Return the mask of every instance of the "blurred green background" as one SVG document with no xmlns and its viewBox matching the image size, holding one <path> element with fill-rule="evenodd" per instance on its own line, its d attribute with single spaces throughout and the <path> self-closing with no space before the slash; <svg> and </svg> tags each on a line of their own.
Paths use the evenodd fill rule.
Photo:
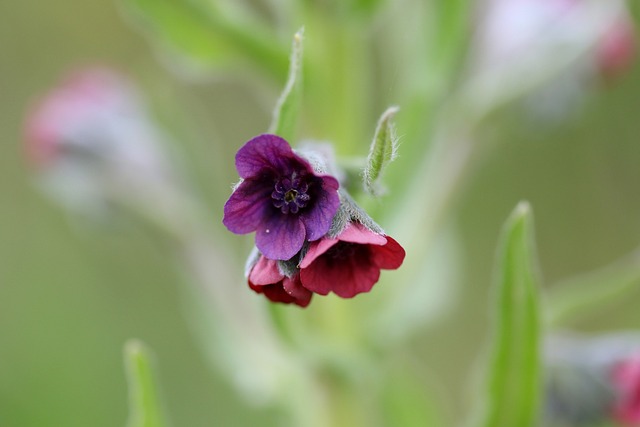
<svg viewBox="0 0 640 427">
<path fill-rule="evenodd" d="M 203 426 L 278 425 L 278 414 L 245 405 L 222 378 L 207 367 L 186 325 L 179 289 L 183 284 L 170 260 L 173 253 L 156 231 L 133 222 L 111 225 L 106 231 L 74 220 L 36 188 L 22 155 L 21 134 L 23 115 L 34 98 L 53 85 L 70 66 L 105 64 L 120 68 L 142 83 L 169 133 L 184 135 L 184 127 L 198 126 L 189 138 L 180 137 L 177 152 L 211 209 L 211 222 L 220 222 L 222 206 L 235 176 L 230 156 L 240 144 L 267 128 L 271 105 L 277 94 L 262 90 L 242 76 L 224 76 L 185 84 L 163 68 L 142 36 L 127 25 L 114 2 L 67 0 L 48 2 L 4 0 L 0 3 L 0 268 L 0 427 L 73 426 L 110 427 L 124 424 L 128 412 L 121 348 L 127 338 L 138 337 L 154 349 L 165 402 L 174 426 Z M 518 200 L 529 199 L 534 209 L 539 256 L 546 286 L 551 286 L 556 280 L 605 265 L 635 249 L 640 242 L 640 119 L 640 69 L 637 65 L 613 84 L 604 84 L 588 97 L 580 110 L 552 126 L 542 126 L 516 110 L 495 115 L 478 138 L 489 142 L 455 206 L 454 220 L 459 224 L 464 258 L 459 296 L 452 310 L 410 342 L 407 352 L 424 366 L 425 375 L 437 384 L 442 402 L 456 402 L 445 409 L 454 416 L 469 406 L 468 380 L 488 332 L 487 300 L 496 244 L 501 225 Z M 618 306 L 608 307 L 573 326 L 586 331 L 640 328 L 639 291 Z"/>
</svg>

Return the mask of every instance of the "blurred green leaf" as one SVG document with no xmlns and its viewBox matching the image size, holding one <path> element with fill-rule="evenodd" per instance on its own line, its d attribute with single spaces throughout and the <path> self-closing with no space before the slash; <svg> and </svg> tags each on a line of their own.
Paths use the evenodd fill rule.
<svg viewBox="0 0 640 427">
<path fill-rule="evenodd" d="M 442 100 L 457 88 L 457 78 L 465 68 L 461 66 L 465 60 L 473 28 L 471 22 L 470 16 L 473 11 L 473 3 L 466 0 L 438 0 L 427 3 L 425 22 L 426 49 L 425 53 L 427 72 L 417 73 L 414 78 L 422 80 L 413 85 L 419 87 L 426 84 L 428 91 L 427 95 L 430 102 L 438 102 Z"/>
<path fill-rule="evenodd" d="M 392 120 L 394 116 L 399 110 L 395 105 L 387 109 L 379 119 L 373 140 L 370 149 L 363 175 L 363 181 L 365 189 L 368 193 L 374 196 L 378 196 L 382 191 L 382 187 L 380 180 L 382 173 L 387 165 L 396 158 L 397 152 L 398 138 L 395 130 L 395 126 Z"/>
<path fill-rule="evenodd" d="M 425 381 L 410 370 L 406 362 L 400 362 L 393 365 L 386 376 L 382 391 L 381 399 L 384 423 L 388 426 L 419 427 L 431 426 L 429 427 L 443 426 L 444 422 L 438 406 L 439 402 L 435 398 L 435 393 L 429 391 L 425 385 Z"/>
<path fill-rule="evenodd" d="M 603 309 L 607 304 L 611 304 L 621 300 L 640 287 L 640 249 L 604 268 L 562 282 L 552 287 L 549 296 L 549 322 L 553 325 L 570 321 L 578 317 L 586 315 L 594 311 Z"/>
<path fill-rule="evenodd" d="M 295 136 L 295 129 L 300 106 L 300 101 L 302 93 L 302 76 L 303 54 L 303 39 L 304 29 L 302 28 L 293 36 L 288 78 L 283 91 L 274 110 L 272 121 L 269 132 L 280 136 L 287 140 L 292 141 Z"/>
<path fill-rule="evenodd" d="M 350 8 L 355 12 L 360 14 L 364 14 L 365 16 L 370 17 L 378 10 L 380 6 L 384 2 L 381 0 L 351 0 Z"/>
<path fill-rule="evenodd" d="M 184 56 L 193 63 L 205 68 L 218 68 L 228 66 L 238 59 L 243 59 L 257 66 L 277 80 L 286 72 L 287 60 L 286 48 L 278 41 L 272 33 L 259 22 L 245 18 L 241 19 L 239 15 L 227 16 L 215 2 L 206 2 L 194 0 L 123 0 L 127 10 L 153 43 L 160 41 L 164 48 L 169 47 L 173 52 Z"/>
<path fill-rule="evenodd" d="M 167 424 L 164 419 L 160 406 L 158 395 L 152 371 L 151 362 L 151 355 L 149 349 L 141 342 L 137 340 L 130 340 L 125 345 L 124 351 L 126 371 L 129 389 L 130 413 L 127 427 L 165 427 Z"/>
<path fill-rule="evenodd" d="M 496 292 L 494 335 L 490 350 L 490 364 L 488 368 L 487 393 L 480 425 L 484 427 L 530 427 L 535 425 L 539 410 L 540 394 L 540 320 L 537 284 L 535 274 L 534 247 L 532 235 L 532 220 L 529 204 L 520 203 L 509 218 L 502 232 Z"/>
</svg>

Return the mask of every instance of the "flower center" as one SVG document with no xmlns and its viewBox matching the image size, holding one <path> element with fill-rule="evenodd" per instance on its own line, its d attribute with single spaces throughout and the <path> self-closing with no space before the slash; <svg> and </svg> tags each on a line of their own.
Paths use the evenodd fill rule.
<svg viewBox="0 0 640 427">
<path fill-rule="evenodd" d="M 334 260 L 343 260 L 348 258 L 353 257 L 357 250 L 359 245 L 353 243 L 340 241 L 326 252 L 326 256 Z"/>
<path fill-rule="evenodd" d="M 294 189 L 290 189 L 292 190 L 287 191 L 284 196 L 284 200 L 286 203 L 290 203 L 295 201 L 297 196 L 298 196 L 298 191 Z"/>
<path fill-rule="evenodd" d="M 271 195 L 274 206 L 280 209 L 282 213 L 286 214 L 291 213 L 296 214 L 300 209 L 305 207 L 311 198 L 307 193 L 310 185 L 294 174 L 290 177 L 280 179 L 275 183 L 274 190 Z"/>
</svg>

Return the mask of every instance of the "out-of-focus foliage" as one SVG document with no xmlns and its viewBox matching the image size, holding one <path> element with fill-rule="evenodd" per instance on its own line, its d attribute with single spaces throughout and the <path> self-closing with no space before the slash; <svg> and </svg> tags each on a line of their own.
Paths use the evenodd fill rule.
<svg viewBox="0 0 640 427">
<path fill-rule="evenodd" d="M 137 335 L 158 353 L 168 411 L 176 426 L 283 425 L 285 414 L 242 401 L 230 385 L 255 386 L 257 381 L 289 398 L 289 409 L 319 425 L 347 419 L 368 425 L 453 424 L 465 418 L 476 396 L 468 397 L 469 375 L 491 327 L 486 304 L 495 244 L 502 219 L 518 200 L 529 199 L 537 212 L 538 244 L 548 283 L 605 265 L 637 247 L 640 236 L 640 200 L 634 196 L 640 178 L 637 140 L 640 124 L 628 112 L 637 110 L 640 82 L 636 65 L 613 80 L 584 79 L 584 67 L 537 96 L 516 99 L 537 84 L 519 86 L 526 73 L 476 73 L 469 59 L 480 50 L 472 36 L 490 2 L 442 1 L 188 1 L 127 1 L 126 13 L 145 33 L 173 74 L 162 71 L 142 37 L 125 26 L 113 3 L 68 1 L 35 5 L 11 0 L 0 3 L 0 52 L 3 56 L 0 109 L 0 334 L 0 425 L 32 427 L 48 425 L 111 427 L 126 422 L 126 383 L 119 352 L 124 340 Z M 300 349 L 300 365 L 281 364 L 283 376 L 260 367 L 271 362 L 271 351 L 255 351 L 252 319 L 227 330 L 228 335 L 212 337 L 206 323 L 217 324 L 226 304 L 210 311 L 201 293 L 194 296 L 204 310 L 196 311 L 171 260 L 185 257 L 161 231 L 125 216 L 97 228 L 62 212 L 38 192 L 20 154 L 20 122 L 31 101 L 71 65 L 105 61 L 125 70 L 141 83 L 154 108 L 154 116 L 176 144 L 173 161 L 187 167 L 187 180 L 202 197 L 214 238 L 233 262 L 216 256 L 197 258 L 198 266 L 210 276 L 243 278 L 239 261 L 247 254 L 251 239 L 221 237 L 221 208 L 236 177 L 232 164 L 233 152 L 247 139 L 266 130 L 271 109 L 286 75 L 290 36 L 305 24 L 305 93 L 298 136 L 332 140 L 340 155 L 363 156 L 380 111 L 392 104 L 401 104 L 398 126 L 401 141 L 399 155 L 385 175 L 390 194 L 380 202 L 366 201 L 388 231 L 412 242 L 405 269 L 383 281 L 374 292 L 354 301 L 329 300 L 303 313 L 273 308 L 287 339 L 284 349 Z M 639 327 L 634 259 L 584 281 L 591 292 L 574 297 L 578 282 L 548 286 L 562 314 L 580 304 L 575 327 L 590 331 Z M 248 365 L 265 376 L 241 377 L 239 368 L 211 371 L 206 354 Z M 596 283 L 615 284 L 614 313 L 592 311 L 601 288 Z M 385 350 L 414 362 L 369 376 L 386 356 Z M 535 362 L 517 356 L 529 385 L 535 385 Z M 515 392 L 513 410 L 522 409 L 524 424 L 530 421 L 531 407 Z M 421 167 L 428 153 L 444 153 L 445 163 Z M 215 78 L 185 82 L 185 69 Z M 584 2 L 610 11 L 618 2 Z M 560 58 L 563 64 L 584 64 L 579 56 Z M 538 344 L 531 334 L 525 341 L 534 355 Z M 249 304 L 256 302 L 247 289 L 237 288 Z M 307 394 L 311 374 L 321 385 Z M 244 349 L 233 354 L 222 340 Z M 430 381 L 413 375 L 416 364 Z M 588 14 L 596 23 L 607 14 Z M 550 69 L 533 64 L 527 71 Z M 493 369 L 498 378 L 509 371 Z M 223 275 L 210 273 L 228 266 Z"/>
</svg>

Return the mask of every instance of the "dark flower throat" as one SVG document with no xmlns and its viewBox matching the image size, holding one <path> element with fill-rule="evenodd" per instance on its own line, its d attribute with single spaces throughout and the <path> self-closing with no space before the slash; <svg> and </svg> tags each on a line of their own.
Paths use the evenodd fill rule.
<svg viewBox="0 0 640 427">
<path fill-rule="evenodd" d="M 274 186 L 274 190 L 271 195 L 274 206 L 280 209 L 283 214 L 294 214 L 298 213 L 300 209 L 306 207 L 311 197 L 307 193 L 310 184 L 295 176 L 295 174 L 290 178 L 282 178 L 277 181 Z"/>
</svg>

